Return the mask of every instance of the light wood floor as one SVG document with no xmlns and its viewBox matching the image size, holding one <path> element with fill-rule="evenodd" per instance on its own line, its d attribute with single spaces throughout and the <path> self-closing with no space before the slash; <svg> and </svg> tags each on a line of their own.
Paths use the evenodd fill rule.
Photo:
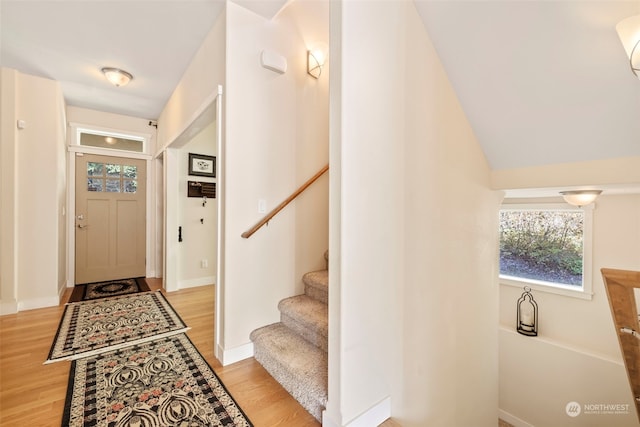
<svg viewBox="0 0 640 427">
<path fill-rule="evenodd" d="M 0 316 L 0 426 L 60 426 L 67 388 L 70 362 L 58 362 L 43 366 L 65 307 L 61 306 L 21 312 L 13 315 Z M 213 328 L 214 286 L 205 286 L 164 294 L 191 330 L 187 333 L 251 421 L 255 427 L 320 427 L 319 423 L 309 414 L 252 358 L 223 367 L 214 356 Z M 151 289 L 159 289 L 162 285 L 160 279 L 147 279 Z M 391 427 L 400 425 L 389 420 L 381 426 Z M 70 294 L 69 289 L 62 300 L 64 304 Z"/>
</svg>

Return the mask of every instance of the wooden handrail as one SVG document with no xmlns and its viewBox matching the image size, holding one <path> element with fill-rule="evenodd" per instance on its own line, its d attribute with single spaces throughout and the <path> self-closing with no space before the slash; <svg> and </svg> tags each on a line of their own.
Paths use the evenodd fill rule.
<svg viewBox="0 0 640 427">
<path fill-rule="evenodd" d="M 636 289 L 640 289 L 640 271 L 634 271 L 610 269 L 602 268 L 601 272 L 604 282 L 614 323 L 632 392 L 638 418 L 640 421 L 640 347 L 638 331 L 638 306 L 635 296 Z"/>
<path fill-rule="evenodd" d="M 304 191 L 329 169 L 329 165 L 327 164 L 311 178 L 307 181 L 295 191 L 286 199 L 275 208 L 262 218 L 261 220 L 248 230 L 241 234 L 241 237 L 248 238 L 266 224 L 279 212 L 298 196 Z"/>
</svg>

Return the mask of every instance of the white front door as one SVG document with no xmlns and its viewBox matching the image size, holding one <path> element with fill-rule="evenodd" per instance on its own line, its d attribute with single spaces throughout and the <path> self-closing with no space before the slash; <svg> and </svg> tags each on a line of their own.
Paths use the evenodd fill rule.
<svg viewBox="0 0 640 427">
<path fill-rule="evenodd" d="M 119 279 L 145 276 L 146 230 L 146 160 L 84 154 L 76 157 L 75 283 L 80 284 Z"/>
</svg>

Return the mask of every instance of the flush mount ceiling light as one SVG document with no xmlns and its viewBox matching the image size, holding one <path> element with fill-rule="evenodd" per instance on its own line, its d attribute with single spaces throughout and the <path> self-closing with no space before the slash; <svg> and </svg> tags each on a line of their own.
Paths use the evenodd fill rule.
<svg viewBox="0 0 640 427">
<path fill-rule="evenodd" d="M 617 24 L 616 29 L 629 59 L 629 63 L 632 71 L 639 79 L 640 77 L 640 15 L 636 15 L 627 18 L 621 21 Z"/>
<path fill-rule="evenodd" d="M 596 199 L 602 192 L 601 190 L 575 190 L 573 191 L 564 191 L 560 192 L 566 202 L 574 206 L 582 207 L 591 203 L 595 201 Z"/>
<path fill-rule="evenodd" d="M 105 67 L 101 69 L 101 70 L 109 82 L 118 87 L 124 86 L 130 82 L 133 78 L 132 74 L 120 69 L 116 68 L 109 67 Z"/>
</svg>

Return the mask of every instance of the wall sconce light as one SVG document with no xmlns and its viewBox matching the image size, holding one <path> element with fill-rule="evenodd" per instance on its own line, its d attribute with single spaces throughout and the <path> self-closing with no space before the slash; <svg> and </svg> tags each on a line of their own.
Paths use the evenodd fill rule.
<svg viewBox="0 0 640 427">
<path fill-rule="evenodd" d="M 104 75 L 108 81 L 117 87 L 124 86 L 130 82 L 133 78 L 132 74 L 120 69 L 109 67 L 105 67 L 101 69 L 101 70 Z"/>
<path fill-rule="evenodd" d="M 595 201 L 596 199 L 602 192 L 601 190 L 575 190 L 573 191 L 564 191 L 560 192 L 566 202 L 574 206 L 582 207 L 591 203 Z"/>
<path fill-rule="evenodd" d="M 326 54 L 323 50 L 319 49 L 307 50 L 307 70 L 308 74 L 317 79 L 320 77 L 322 70 L 326 60 Z"/>
<path fill-rule="evenodd" d="M 616 25 L 616 29 L 629 59 L 629 63 L 632 71 L 639 79 L 640 77 L 640 15 L 636 15 L 627 18 L 621 21 Z"/>
<path fill-rule="evenodd" d="M 531 288 L 525 286 L 524 291 L 517 303 L 517 332 L 527 336 L 537 336 L 538 322 L 538 306 L 531 293 L 530 294 Z"/>
</svg>

